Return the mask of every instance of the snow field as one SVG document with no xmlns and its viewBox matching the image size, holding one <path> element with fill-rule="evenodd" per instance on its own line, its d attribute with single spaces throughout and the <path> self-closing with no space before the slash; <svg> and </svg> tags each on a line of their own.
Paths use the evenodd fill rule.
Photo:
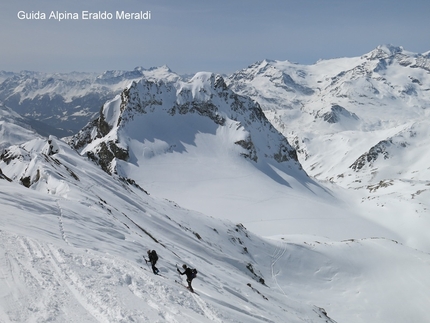
<svg viewBox="0 0 430 323">
<path fill-rule="evenodd" d="M 152 198 L 131 198 L 118 189 L 120 195 L 102 186 L 94 186 L 84 192 L 73 192 L 73 185 L 67 199 L 47 195 L 2 181 L 2 192 L 9 191 L 14 193 L 5 207 L 6 215 L 2 217 L 0 240 L 2 251 L 0 259 L 3 290 L 1 300 L 1 320 L 5 322 L 39 322 L 43 321 L 64 322 L 80 321 L 85 322 L 181 322 L 185 320 L 192 322 L 281 322 L 286 319 L 290 322 L 319 322 L 320 306 L 337 322 L 370 322 L 376 317 L 381 321 L 402 322 L 409 320 L 425 323 L 427 318 L 424 304 L 428 301 L 427 291 L 430 284 L 427 273 L 430 257 L 426 254 L 385 238 L 361 239 L 338 242 L 325 238 L 286 235 L 264 240 L 240 227 L 209 217 L 204 223 L 197 221 L 204 216 L 180 209 L 176 204 Z M 197 268 L 199 273 L 193 284 L 198 295 L 191 294 L 174 281 L 180 279 L 174 268 L 183 262 Z M 158 267 L 164 277 L 154 276 L 143 260 L 142 255 L 151 247 L 157 249 L 160 256 Z M 27 204 L 21 204 L 22 192 L 26 192 Z M 106 197 L 106 203 L 95 203 L 100 196 Z M 264 277 L 265 285 L 258 282 L 258 277 Z M 245 267 L 251 263 L 252 272 Z M 139 205 L 141 212 L 134 212 Z M 405 302 L 414 305 L 405 307 Z M 87 166 L 86 172 L 93 173 Z"/>
<path fill-rule="evenodd" d="M 111 255 L 101 251 L 65 246 L 59 248 L 49 243 L 41 243 L 37 240 L 2 231 L 1 242 L 4 250 L 10 250 L 2 255 L 1 261 L 10 265 L 3 266 L 2 277 L 8 279 L 7 275 L 14 277 L 9 289 L 4 292 L 1 303 L 8 310 L 2 318 L 6 322 L 20 321 L 31 322 L 45 321 L 64 322 L 82 321 L 95 322 L 144 322 L 150 320 L 157 322 L 180 322 L 185 318 L 191 322 L 204 321 L 205 316 L 208 320 L 236 322 L 235 317 L 239 317 L 238 322 L 245 321 L 258 322 L 262 314 L 252 314 L 255 305 L 243 291 L 224 281 L 223 275 L 229 275 L 222 262 L 205 270 L 203 265 L 199 265 L 199 278 L 195 280 L 194 285 L 200 296 L 191 295 L 186 289 L 176 284 L 171 278 L 178 279 L 174 269 L 174 265 L 170 263 L 171 270 L 166 270 L 161 261 L 159 266 L 164 277 L 154 276 L 150 271 L 140 268 L 146 266 L 139 258 L 131 262 L 118 255 Z M 234 306 L 228 299 L 232 298 L 251 305 L 249 309 L 244 309 L 236 301 Z M 205 272 L 215 271 L 219 268 L 218 273 L 205 283 L 200 283 L 207 280 Z M 212 296 L 211 286 L 224 296 L 218 298 Z M 265 312 L 265 307 L 259 306 L 261 311 Z M 12 307 L 17 301 L 20 306 Z M 48 237 L 40 235 L 43 240 Z M 107 243 L 100 240 L 101 245 Z"/>
<path fill-rule="evenodd" d="M 202 215 L 179 208 L 176 204 L 148 196 L 142 192 L 127 189 L 93 165 L 70 151 L 61 142 L 55 159 L 37 158 L 34 167 L 56 175 L 69 184 L 66 191 L 54 189 L 54 185 L 64 185 L 53 176 L 42 177 L 47 185 L 34 185 L 39 191 L 4 181 L 0 181 L 4 213 L 1 219 L 2 269 L 3 285 L 10 286 L 4 292 L 0 301 L 2 312 L 1 321 L 8 322 L 75 322 L 144 322 L 150 320 L 156 322 L 202 322 L 206 321 L 243 322 L 279 321 L 286 317 L 298 322 L 305 318 L 319 321 L 320 312 L 310 305 L 287 302 L 272 293 L 270 288 L 257 283 L 261 273 L 253 255 L 270 253 L 271 245 L 266 242 L 263 251 L 254 251 L 261 243 L 259 238 L 230 223 L 211 218 L 201 223 Z M 199 295 L 192 294 L 173 280 L 180 279 L 174 268 L 184 262 L 199 269 L 199 275 L 193 284 Z M 160 256 L 159 267 L 164 277 L 154 276 L 145 266 L 142 256 L 151 248 L 158 249 Z M 255 246 L 247 244 L 251 238 Z M 6 285 L 11 278 L 14 283 Z M 73 177 L 68 170 L 73 169 Z"/>
</svg>

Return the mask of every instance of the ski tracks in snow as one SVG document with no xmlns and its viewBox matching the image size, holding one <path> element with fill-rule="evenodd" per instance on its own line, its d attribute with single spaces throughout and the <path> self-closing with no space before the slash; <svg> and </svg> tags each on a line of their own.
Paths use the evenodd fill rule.
<svg viewBox="0 0 430 323">
<path fill-rule="evenodd" d="M 283 257 L 286 252 L 287 248 L 285 243 L 279 242 L 273 253 L 271 257 L 272 258 L 271 265 L 271 272 L 272 278 L 279 290 L 286 296 L 288 296 L 287 295 L 279 284 L 276 277 L 279 273 L 279 270 L 276 270 L 275 267 L 276 263 Z"/>
<path fill-rule="evenodd" d="M 15 305 L 10 307 L 7 313 L 1 313 L 0 321 L 29 322 L 72 322 L 82 317 L 81 322 L 93 322 L 86 312 L 79 310 L 78 304 L 73 303 L 73 299 L 68 298 L 68 292 L 64 288 L 61 280 L 52 269 L 51 262 L 51 256 L 49 252 L 39 244 L 28 238 L 23 238 L 19 236 L 6 234 L 2 232 L 0 241 L 7 251 L 2 254 L 0 260 L 5 265 L 0 268 L 7 268 L 6 273 L 3 269 L 1 280 L 4 280 L 2 286 L 7 286 L 1 296 L 7 303 L 12 303 Z M 64 309 L 75 308 L 74 313 L 65 313 Z"/>
<path fill-rule="evenodd" d="M 82 322 L 154 322 L 181 323 L 177 319 L 180 312 L 187 311 L 191 322 L 201 322 L 203 317 L 208 321 L 222 322 L 222 314 L 210 306 L 199 296 L 184 290 L 168 279 L 144 273 L 138 265 L 116 260 L 107 255 L 89 250 L 82 250 L 82 253 L 73 253 L 64 248 L 59 248 L 50 243 L 43 243 L 33 239 L 0 231 L 0 244 L 4 247 L 0 252 L 0 283 L 2 287 L 0 294 L 1 302 L 7 305 L 8 313 L 0 311 L 0 322 L 59 322 L 63 323 Z M 142 303 L 149 305 L 142 307 Z"/>
<path fill-rule="evenodd" d="M 58 249 L 50 244 L 43 244 L 29 238 L 2 234 L 1 241 L 2 245 L 8 244 L 6 250 L 14 250 L 1 256 L 0 261 L 5 264 L 0 268 L 10 268 L 5 272 L 1 272 L 1 278 L 7 287 L 6 281 L 10 281 L 9 287 L 1 296 L 7 302 L 16 304 L 11 311 L 0 317 L 0 321 L 37 322 L 142 322 L 148 319 L 138 306 L 132 307 L 124 306 L 124 300 L 134 295 L 128 287 L 133 281 L 130 275 L 124 273 L 132 271 L 125 263 L 116 265 L 114 260 L 92 255 L 78 255 L 69 253 L 62 249 Z"/>
<path fill-rule="evenodd" d="M 56 203 L 57 207 L 59 211 L 59 215 L 58 218 L 60 230 L 61 236 L 64 241 L 70 246 L 72 246 L 71 245 L 67 239 L 67 238 L 64 227 L 63 218 L 63 211 L 61 207 L 58 199 L 57 198 Z"/>
</svg>

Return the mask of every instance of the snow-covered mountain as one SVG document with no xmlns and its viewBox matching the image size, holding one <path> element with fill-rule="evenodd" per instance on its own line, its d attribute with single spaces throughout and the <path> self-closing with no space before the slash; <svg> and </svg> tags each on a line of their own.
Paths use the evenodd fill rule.
<svg viewBox="0 0 430 323">
<path fill-rule="evenodd" d="M 154 71 L 160 75 L 174 74 L 169 73 L 168 67 L 146 69 L 138 67 L 131 71 L 107 71 L 101 74 L 77 72 L 69 73 L 48 73 L 25 71 L 18 73 L 0 72 L 0 101 L 23 116 L 42 122 L 57 129 L 62 136 L 74 134 L 85 126 L 88 122 L 96 117 L 104 103 L 126 88 L 132 80 L 137 80 L 144 76 L 150 78 L 154 75 Z"/>
<path fill-rule="evenodd" d="M 174 202 L 148 195 L 142 188 L 105 172 L 56 137 L 35 139 L 7 148 L 1 156 L 0 167 L 5 176 L 0 176 L 2 212 L 0 238 L 1 244 L 0 261 L 2 292 L 0 298 L 0 321 L 5 322 L 149 322 L 370 322 L 376 317 L 382 322 L 426 321 L 428 317 L 425 305 L 430 282 L 428 278 L 429 254 L 412 249 L 396 241 L 383 238 L 350 239 L 339 241 L 302 235 L 281 235 L 268 239 L 254 234 L 238 223 L 211 217 L 184 209 Z M 186 290 L 184 280 L 176 271 L 176 266 L 184 263 L 200 271 L 193 283 L 196 295 Z M 160 259 L 157 265 L 162 275 L 154 275 L 142 258 L 148 249 L 157 249 Z M 238 154 L 247 163 L 255 163 Z M 301 224 L 305 228 L 310 219 Z M 268 182 L 263 180 L 259 183 L 263 186 Z M 229 199 L 241 199 L 238 195 Z"/>
<path fill-rule="evenodd" d="M 327 60 L 308 66 L 266 59 L 232 75 L 228 80 L 216 74 L 201 72 L 190 78 L 181 78 L 166 67 L 129 72 L 107 72 L 97 81 L 119 91 L 98 108 L 99 116 L 66 142 L 54 137 L 42 138 L 35 134 L 19 115 L 4 107 L 1 111 L 0 201 L 2 208 L 0 235 L 0 278 L 3 288 L 0 298 L 0 321 L 9 322 L 153 322 L 428 322 L 430 243 L 428 145 L 429 53 L 415 54 L 393 46 L 381 46 L 362 57 Z M 193 285 L 198 294 L 189 294 L 175 268 L 184 262 L 200 272 Z M 148 249 L 156 249 L 160 255 L 159 266 L 162 276 L 155 276 L 142 259 Z M 63 97 L 81 97 L 99 87 L 83 86 L 81 93 L 64 88 Z M 3 85 L 10 81 L 11 74 L 1 73 Z M 16 95 L 30 95 L 31 91 L 17 90 Z M 123 81 L 124 88 L 116 87 Z"/>
<path fill-rule="evenodd" d="M 351 168 L 358 172 L 362 167 L 351 167 L 364 154 L 382 141 L 390 141 L 392 137 L 411 128 L 413 123 L 428 119 L 430 104 L 430 53 L 418 54 L 407 52 L 402 47 L 380 46 L 362 57 L 325 60 L 309 66 L 294 64 L 287 61 L 262 61 L 232 75 L 228 82 L 232 89 L 238 93 L 249 96 L 259 102 L 266 115 L 283 134 L 287 136 L 297 149 L 301 163 L 309 174 L 323 180 L 330 179 L 347 186 L 351 183 L 339 175 Z M 341 151 L 341 155 L 336 157 L 337 161 L 330 157 L 336 151 Z M 420 132 L 412 131 L 416 136 L 420 136 Z"/>
<path fill-rule="evenodd" d="M 259 105 L 248 98 L 237 95 L 227 88 L 222 77 L 211 73 L 198 73 L 188 81 L 142 80 L 134 83 L 120 95 L 105 104 L 99 117 L 70 140 L 71 146 L 93 160 L 107 172 L 118 176 L 142 187 L 153 195 L 170 199 L 185 207 L 216 217 L 241 222 L 247 227 L 264 235 L 285 234 L 285 226 L 290 233 L 296 232 L 296 220 L 306 216 L 317 207 L 328 221 L 317 229 L 312 225 L 306 233 L 325 235 L 341 239 L 349 238 L 352 233 L 347 230 L 341 235 L 333 227 L 337 219 L 347 217 L 355 224 L 356 219 L 353 211 L 346 216 L 341 201 L 326 189 L 308 177 L 297 161 L 296 153 L 284 137 L 268 122 Z M 370 232 L 376 228 L 369 224 Z M 349 228 L 355 232 L 353 224 Z"/>
<path fill-rule="evenodd" d="M 413 227 L 405 226 L 404 231 L 410 230 L 408 241 L 416 240 L 412 236 L 417 233 L 424 240 L 426 235 L 420 228 L 427 227 L 428 218 L 420 216 L 428 213 L 430 192 L 430 175 L 428 166 L 430 138 L 428 134 L 430 106 L 430 59 L 429 52 L 421 54 L 411 53 L 400 47 L 380 46 L 361 57 L 324 60 L 308 66 L 282 61 L 261 61 L 233 74 L 228 81 L 229 86 L 238 93 L 249 96 L 259 102 L 266 115 L 276 128 L 283 133 L 297 150 L 299 160 L 304 169 L 311 177 L 324 181 L 329 181 L 346 188 L 358 190 L 359 201 L 373 206 L 375 211 L 369 214 L 369 218 L 385 225 L 395 222 L 416 223 Z"/>
<path fill-rule="evenodd" d="M 239 96 L 228 89 L 222 76 L 202 72 L 197 74 L 188 82 L 159 79 L 154 81 L 144 78 L 132 84 L 119 95 L 104 105 L 98 118 L 73 138 L 73 146 L 78 149 L 85 146 L 82 152 L 94 156 L 106 172 L 124 173 L 117 161 L 132 161 L 138 164 L 141 157 L 151 157 L 161 154 L 185 151 L 187 144 L 192 144 L 200 134 L 213 134 L 223 150 L 231 150 L 258 165 L 267 159 L 278 164 L 287 163 L 290 168 L 300 169 L 295 151 L 286 140 L 268 121 L 260 107 L 248 98 Z M 133 146 L 133 142 L 141 143 L 141 147 Z M 142 156 L 132 149 L 143 151 Z"/>
</svg>

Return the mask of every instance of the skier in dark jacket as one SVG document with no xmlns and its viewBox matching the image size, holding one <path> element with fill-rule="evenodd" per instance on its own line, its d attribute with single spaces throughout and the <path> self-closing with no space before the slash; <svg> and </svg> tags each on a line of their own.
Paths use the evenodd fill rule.
<svg viewBox="0 0 430 323">
<path fill-rule="evenodd" d="M 156 263 L 158 259 L 158 256 L 155 250 L 148 250 L 148 252 L 147 252 L 149 260 L 144 259 L 147 263 L 149 261 L 151 263 L 153 272 L 154 274 L 158 274 L 159 271 L 157 267 L 155 267 Z"/>
<path fill-rule="evenodd" d="M 195 273 L 193 273 L 193 270 L 185 265 L 185 263 L 182 267 L 184 270 L 184 272 L 181 272 L 178 267 L 177 270 L 181 275 L 185 275 L 184 274 L 187 276 L 187 281 L 189 290 L 192 292 L 194 292 L 193 287 L 192 289 L 191 283 L 194 277 L 195 277 Z"/>
</svg>

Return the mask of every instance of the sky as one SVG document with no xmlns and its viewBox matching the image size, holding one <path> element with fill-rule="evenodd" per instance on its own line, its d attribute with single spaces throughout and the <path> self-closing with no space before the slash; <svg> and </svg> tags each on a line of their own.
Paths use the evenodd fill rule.
<svg viewBox="0 0 430 323">
<path fill-rule="evenodd" d="M 321 59 L 360 56 L 383 44 L 402 46 L 409 51 L 420 53 L 430 51 L 430 42 L 426 31 L 430 30 L 430 0 L 395 1 L 389 0 L 270 0 L 221 0 L 217 1 L 175 0 L 19 0 L 0 3 L 0 70 L 17 72 L 23 70 L 32 70 L 46 72 L 92 71 L 99 72 L 116 69 L 130 70 L 138 66 L 149 67 L 166 65 L 179 74 L 190 74 L 200 71 L 231 73 L 263 59 L 287 60 L 303 64 L 311 64 Z M 150 20 L 115 20 L 116 11 L 135 12 L 150 12 Z M 97 20 L 82 19 L 82 11 L 112 13 L 113 19 Z M 77 13 L 79 19 L 58 20 L 48 18 L 52 11 L 64 13 Z M 45 13 L 46 19 L 19 19 L 18 14 L 21 10 L 30 17 L 32 13 Z"/>
</svg>

